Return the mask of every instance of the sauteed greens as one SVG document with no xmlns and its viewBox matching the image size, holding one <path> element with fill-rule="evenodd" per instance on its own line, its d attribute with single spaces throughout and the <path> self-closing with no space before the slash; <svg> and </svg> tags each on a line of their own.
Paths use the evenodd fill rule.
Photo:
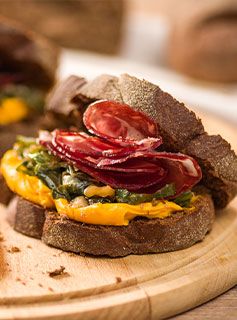
<svg viewBox="0 0 237 320">
<path fill-rule="evenodd" d="M 68 164 L 52 154 L 45 148 L 37 143 L 35 139 L 19 136 L 15 145 L 18 156 L 22 158 L 22 163 L 18 168 L 19 171 L 32 176 L 36 176 L 47 186 L 52 190 L 52 194 L 54 198 L 65 198 L 70 201 L 71 200 L 78 196 L 84 196 L 84 190 L 90 185 L 103 186 L 103 184 L 86 174 L 80 171 L 72 165 Z M 151 202 L 155 205 L 157 200 L 165 198 L 171 198 L 175 193 L 175 188 L 173 184 L 167 184 L 167 185 L 155 193 L 153 194 L 140 194 L 131 192 L 125 189 L 116 189 L 114 197 L 104 197 L 94 196 L 87 199 L 89 204 L 100 202 L 103 203 L 110 202 L 126 203 L 134 205 L 145 202 Z M 189 207 L 193 192 L 186 192 L 176 198 L 171 200 L 183 207 Z"/>
</svg>

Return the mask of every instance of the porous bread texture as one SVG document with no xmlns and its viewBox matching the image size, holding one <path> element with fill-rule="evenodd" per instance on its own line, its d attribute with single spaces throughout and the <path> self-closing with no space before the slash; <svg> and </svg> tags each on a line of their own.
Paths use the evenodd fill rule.
<svg viewBox="0 0 237 320">
<path fill-rule="evenodd" d="M 215 211 L 211 197 L 206 194 L 197 198 L 193 204 L 195 209 L 191 211 L 185 209 L 181 212 L 177 212 L 164 219 L 155 218 L 157 219 L 136 218 L 130 222 L 128 226 L 107 226 L 86 224 L 69 219 L 65 216 L 60 215 L 56 212 L 48 211 L 22 198 L 18 197 L 17 201 L 14 226 L 15 230 L 31 237 L 40 238 L 48 245 L 67 251 L 95 255 L 97 256 L 104 255 L 112 257 L 119 257 L 131 254 L 142 254 L 172 251 L 183 249 L 191 246 L 197 242 L 203 240 L 207 232 L 211 230 L 214 221 Z"/>
<path fill-rule="evenodd" d="M 218 135 L 207 135 L 200 119 L 182 103 L 173 98 L 170 94 L 162 91 L 158 86 L 147 81 L 138 79 L 127 74 L 123 74 L 119 77 L 104 75 L 100 76 L 82 86 L 76 96 L 85 101 L 89 102 L 101 99 L 115 100 L 122 103 L 125 103 L 136 109 L 145 113 L 157 123 L 164 142 L 161 148 L 166 151 L 179 152 L 189 155 L 196 159 L 200 164 L 203 174 L 203 178 L 200 183 L 204 185 L 211 191 L 216 207 L 223 208 L 237 195 L 237 157 L 235 153 L 231 148 L 230 144 Z"/>
</svg>

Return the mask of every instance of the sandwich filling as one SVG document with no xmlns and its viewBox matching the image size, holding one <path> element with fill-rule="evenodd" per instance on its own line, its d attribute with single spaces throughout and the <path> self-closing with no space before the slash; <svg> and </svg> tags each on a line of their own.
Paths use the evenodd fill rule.
<svg viewBox="0 0 237 320">
<path fill-rule="evenodd" d="M 43 110 L 44 100 L 44 96 L 42 91 L 38 89 L 34 88 L 30 88 L 26 86 L 18 84 L 3 83 L 0 75 L 0 126 L 9 125 L 9 124 L 21 121 L 27 118 L 30 114 L 35 113 L 41 113 Z"/>
<path fill-rule="evenodd" d="M 84 124 L 89 132 L 71 132 L 60 130 L 56 130 L 52 132 L 41 132 L 37 140 L 24 138 L 19 138 L 13 149 L 8 151 L 4 156 L 1 163 L 1 171 L 10 189 L 26 199 L 47 208 L 56 209 L 58 213 L 66 215 L 71 219 L 86 223 L 105 225 L 127 225 L 134 217 L 159 218 L 164 218 L 179 211 L 192 210 L 195 197 L 190 190 L 201 178 L 201 169 L 194 159 L 185 155 L 158 151 L 162 141 L 158 128 L 155 123 L 144 114 L 136 111 L 128 106 L 111 101 L 97 101 L 89 106 L 84 115 Z"/>
</svg>

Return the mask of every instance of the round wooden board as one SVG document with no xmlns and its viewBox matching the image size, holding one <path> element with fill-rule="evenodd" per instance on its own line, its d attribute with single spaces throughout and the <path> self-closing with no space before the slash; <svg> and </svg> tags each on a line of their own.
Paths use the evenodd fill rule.
<svg viewBox="0 0 237 320">
<path fill-rule="evenodd" d="M 117 319 L 155 319 L 168 317 L 198 305 L 222 293 L 237 283 L 237 199 L 230 204 L 228 208 L 217 213 L 217 217 L 212 232 L 201 242 L 188 249 L 170 253 L 139 256 L 131 256 L 117 259 L 86 257 L 64 252 L 44 245 L 41 241 L 24 236 L 12 230 L 6 220 L 7 212 L 5 208 L 0 207 L 0 228 L 3 238 L 0 244 L 0 319 Z M 233 147 L 236 151 L 236 135 L 235 128 L 210 115 L 203 118 L 204 123 L 211 133 L 218 131 L 229 141 L 233 143 Z M 56 277 L 50 277 L 48 272 L 58 269 L 65 266 L 65 273 Z"/>
</svg>

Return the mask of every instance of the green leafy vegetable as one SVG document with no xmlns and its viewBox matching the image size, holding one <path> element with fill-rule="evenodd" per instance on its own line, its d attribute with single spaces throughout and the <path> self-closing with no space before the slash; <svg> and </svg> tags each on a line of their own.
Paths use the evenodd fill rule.
<svg viewBox="0 0 237 320">
<path fill-rule="evenodd" d="M 105 197 L 93 196 L 95 197 L 91 197 L 87 199 L 89 203 L 89 205 L 91 205 L 97 203 L 111 203 L 115 202 L 114 198 L 109 197 Z"/>
<path fill-rule="evenodd" d="M 155 193 L 153 194 L 140 194 L 127 191 L 129 190 L 123 189 L 117 189 L 116 192 L 116 201 L 120 203 L 127 203 L 135 205 L 136 204 L 147 202 L 152 202 L 150 201 L 161 199 L 172 196 L 175 194 L 175 188 L 173 184 L 167 184 L 167 185 Z"/>
<path fill-rule="evenodd" d="M 91 184 L 100 185 L 100 183 L 86 174 L 79 171 L 50 153 L 47 149 L 40 145 L 36 144 L 35 139 L 28 139 L 24 137 L 18 137 L 15 148 L 19 156 L 21 156 L 24 160 L 22 164 L 18 168 L 18 170 L 32 176 L 36 176 L 47 186 L 52 190 L 52 194 L 54 198 L 65 198 L 70 200 L 78 196 L 84 195 L 84 189 Z"/>
<path fill-rule="evenodd" d="M 32 138 L 30 138 L 18 135 L 16 141 L 16 143 L 14 147 L 20 157 L 24 158 L 24 151 L 29 149 L 31 146 L 35 146 L 36 144 L 36 139 Z"/>
<path fill-rule="evenodd" d="M 173 200 L 171 200 L 182 207 L 190 207 L 190 203 L 193 196 L 193 192 L 189 191 L 182 193 L 181 195 Z"/>
<path fill-rule="evenodd" d="M 23 85 L 7 85 L 2 91 L 1 89 L 0 97 L 0 101 L 6 98 L 18 97 L 22 99 L 27 105 L 29 107 L 34 110 L 38 112 L 43 112 L 44 102 L 44 95 L 41 90 L 35 88 L 31 88 Z"/>
<path fill-rule="evenodd" d="M 102 186 L 103 184 L 53 155 L 44 147 L 36 143 L 35 139 L 19 136 L 15 148 L 19 156 L 23 158 L 23 163 L 18 168 L 18 170 L 32 176 L 36 176 L 47 186 L 52 190 L 52 194 L 54 198 L 65 198 L 70 201 L 78 196 L 84 195 L 85 188 L 92 184 L 98 186 Z M 114 197 L 93 197 L 86 199 L 90 204 L 99 203 L 112 203 L 110 202 L 126 203 L 134 205 L 146 202 L 151 202 L 155 205 L 157 200 L 175 196 L 175 188 L 174 184 L 167 184 L 167 185 L 153 194 L 141 194 L 130 192 L 125 189 L 117 189 Z M 172 201 L 183 207 L 189 207 L 193 193 L 190 191 L 182 194 Z"/>
</svg>

